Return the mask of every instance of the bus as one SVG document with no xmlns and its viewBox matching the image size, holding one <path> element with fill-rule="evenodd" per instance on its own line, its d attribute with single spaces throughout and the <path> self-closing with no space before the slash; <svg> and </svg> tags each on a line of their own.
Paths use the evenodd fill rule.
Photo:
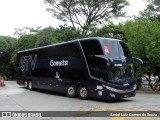
<svg viewBox="0 0 160 120">
<path fill-rule="evenodd" d="M 32 90 L 35 88 L 48 90 L 65 93 L 69 97 L 78 97 L 81 99 L 88 99 L 89 97 L 108 100 L 125 98 L 132 97 L 136 95 L 136 84 L 134 78 L 134 72 L 133 61 L 135 60 L 143 63 L 141 59 L 133 57 L 131 55 L 126 44 L 121 40 L 108 38 L 94 37 L 89 38 L 84 38 L 56 44 L 40 47 L 17 52 L 17 83 L 24 86 L 26 88 Z"/>
</svg>

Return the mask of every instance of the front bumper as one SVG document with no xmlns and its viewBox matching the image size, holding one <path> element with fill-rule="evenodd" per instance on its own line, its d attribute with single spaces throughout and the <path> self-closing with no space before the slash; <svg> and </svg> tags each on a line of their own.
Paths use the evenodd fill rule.
<svg viewBox="0 0 160 120">
<path fill-rule="evenodd" d="M 104 91 L 103 91 L 106 99 L 119 99 L 123 98 L 134 97 L 136 94 L 136 85 L 134 85 L 134 87 L 130 89 L 118 89 L 112 88 L 108 86 L 104 86 L 103 84 L 103 88 L 105 88 Z"/>
</svg>

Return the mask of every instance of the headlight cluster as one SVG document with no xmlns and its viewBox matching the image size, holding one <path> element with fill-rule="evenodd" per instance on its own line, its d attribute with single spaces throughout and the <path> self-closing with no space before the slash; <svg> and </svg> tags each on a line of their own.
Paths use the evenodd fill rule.
<svg viewBox="0 0 160 120">
<path fill-rule="evenodd" d="M 125 78 L 126 80 L 126 78 L 132 81 L 133 77 L 133 66 L 131 64 L 127 64 L 121 65 L 123 64 L 114 64 L 114 68 L 113 66 L 112 69 L 109 75 L 110 79 L 113 81 L 118 81 L 118 79 L 122 79 Z"/>
<path fill-rule="evenodd" d="M 105 85 L 102 85 L 103 87 L 111 91 L 117 92 L 119 90 Z"/>
<path fill-rule="evenodd" d="M 136 88 L 136 83 L 132 89 L 119 90 L 105 85 L 101 85 L 108 90 L 119 93 L 123 93 L 130 92 L 134 91 Z"/>
</svg>

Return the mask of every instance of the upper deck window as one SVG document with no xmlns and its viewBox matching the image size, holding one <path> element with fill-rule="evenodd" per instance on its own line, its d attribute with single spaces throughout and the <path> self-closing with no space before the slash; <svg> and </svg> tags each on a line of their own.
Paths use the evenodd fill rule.
<svg viewBox="0 0 160 120">
<path fill-rule="evenodd" d="M 111 58 L 118 59 L 125 59 L 130 57 L 131 56 L 127 46 L 121 41 L 115 40 L 106 39 L 102 39 L 101 41 L 105 55 Z"/>
<path fill-rule="evenodd" d="M 102 50 L 100 42 L 98 40 L 94 40 L 90 39 L 92 40 L 87 40 L 81 41 L 81 44 L 83 49 L 86 56 L 89 55 L 103 55 L 103 50 Z"/>
</svg>

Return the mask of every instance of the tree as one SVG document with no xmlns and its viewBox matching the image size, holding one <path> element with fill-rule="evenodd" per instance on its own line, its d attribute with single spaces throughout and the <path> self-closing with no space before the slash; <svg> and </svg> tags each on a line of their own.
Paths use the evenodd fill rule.
<svg viewBox="0 0 160 120">
<path fill-rule="evenodd" d="M 76 29 L 75 29 L 72 27 L 63 26 L 59 26 L 59 28 L 55 29 L 55 38 L 57 42 L 63 42 L 76 39 L 81 38 L 86 36 L 81 35 L 80 30 Z"/>
<path fill-rule="evenodd" d="M 11 61 L 13 63 L 17 62 L 16 61 L 17 52 L 20 51 L 33 48 L 35 47 L 35 43 L 37 42 L 37 35 L 35 34 L 30 34 L 26 35 L 22 35 L 18 40 L 17 39 L 14 45 L 14 50 L 12 54 L 10 62 Z"/>
<path fill-rule="evenodd" d="M 35 34 L 43 27 L 41 26 L 40 26 L 36 28 L 31 27 L 30 29 L 30 27 L 16 28 L 15 29 L 14 35 L 19 38 L 20 37 L 23 35 L 31 34 Z"/>
<path fill-rule="evenodd" d="M 38 47 L 47 45 L 52 44 L 52 41 L 55 41 L 55 31 L 54 33 L 55 29 L 51 27 L 46 27 L 48 28 L 45 28 L 41 30 L 37 33 L 37 40 L 35 44 L 35 47 Z"/>
<path fill-rule="evenodd" d="M 108 23 L 101 28 L 97 29 L 99 28 L 96 29 L 96 28 L 91 32 L 92 33 L 88 35 L 95 37 L 93 36 L 106 37 L 118 39 L 124 40 L 125 38 L 124 39 L 124 34 L 122 28 L 123 25 L 121 24 L 115 24 L 112 22 L 110 22 Z"/>
<path fill-rule="evenodd" d="M 12 55 L 11 60 L 12 63 L 16 62 L 16 56 L 18 51 L 20 51 L 33 48 L 38 47 L 44 46 L 60 42 L 68 41 L 74 39 L 79 38 L 81 35 L 79 30 L 75 30 L 74 28 L 70 27 L 62 26 L 58 26 L 60 27 L 55 29 L 51 27 L 48 27 L 41 30 L 36 31 L 33 35 L 31 31 L 31 34 L 21 35 L 15 43 L 14 46 L 14 51 Z"/>
<path fill-rule="evenodd" d="M 160 60 L 159 52 L 160 54 L 160 36 L 159 32 L 160 24 L 157 20 L 153 21 L 149 21 L 147 18 L 145 21 L 145 18 L 140 17 L 138 18 L 134 19 L 136 20 L 126 22 L 123 29 L 124 29 L 124 33 L 127 41 L 127 43 L 133 55 L 139 57 L 143 60 L 145 65 L 144 68 L 144 73 L 148 73 L 146 74 L 150 77 L 147 79 L 152 90 L 155 90 L 152 85 L 151 82 L 151 75 L 153 74 L 159 77 L 159 82 L 160 80 Z"/>
<path fill-rule="evenodd" d="M 8 77 L 10 77 L 11 69 L 11 67 L 10 58 L 13 52 L 14 48 L 14 44 L 16 41 L 16 39 L 11 37 L 5 36 L 0 36 L 0 74 L 4 75 Z"/>
<path fill-rule="evenodd" d="M 119 17 L 124 16 L 125 13 L 122 10 L 125 6 L 129 4 L 126 0 L 44 0 L 46 4 L 50 5 L 50 7 L 46 9 L 57 19 L 61 20 L 65 22 L 69 22 L 71 23 L 73 28 L 76 29 L 76 26 L 80 27 L 82 30 L 82 34 L 86 35 L 88 32 L 91 26 L 95 26 L 98 23 L 100 23 L 104 21 L 104 20 L 108 20 L 111 18 Z"/>
<path fill-rule="evenodd" d="M 146 9 L 142 12 L 141 13 L 142 15 L 146 15 L 148 18 L 152 20 L 157 19 L 160 21 L 160 0 L 145 0 L 150 4 L 148 4 Z"/>
<path fill-rule="evenodd" d="M 37 33 L 37 42 L 35 43 L 35 47 L 38 47 L 48 45 L 57 43 L 71 40 L 76 39 L 82 37 L 80 33 L 80 30 L 76 30 L 72 27 L 63 26 L 59 26 L 59 27 L 55 29 L 51 27 L 48 27 L 41 30 Z"/>
</svg>

